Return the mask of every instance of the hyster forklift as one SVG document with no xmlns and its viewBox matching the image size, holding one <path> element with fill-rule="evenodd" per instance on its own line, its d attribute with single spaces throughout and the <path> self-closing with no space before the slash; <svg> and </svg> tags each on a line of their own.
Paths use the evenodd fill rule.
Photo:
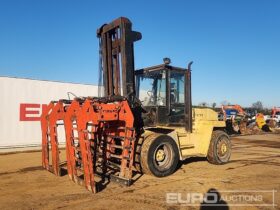
<svg viewBox="0 0 280 210">
<path fill-rule="evenodd" d="M 134 174 L 138 172 L 153 175 L 157 177 L 163 177 L 172 174 L 176 169 L 179 162 L 189 157 L 206 157 L 211 164 L 223 164 L 229 161 L 231 153 L 231 143 L 228 136 L 224 131 L 226 122 L 218 120 L 217 112 L 207 108 L 192 108 L 191 91 L 191 61 L 186 69 L 172 66 L 169 58 L 165 58 L 163 64 L 138 70 L 134 70 L 134 56 L 133 43 L 142 38 L 141 33 L 132 31 L 132 24 L 127 18 L 121 17 L 108 24 L 103 25 L 97 31 L 100 47 L 99 83 L 100 87 L 98 97 L 78 97 L 72 100 L 66 99 L 51 102 L 41 116 L 42 138 L 42 161 L 43 167 L 57 175 L 61 175 L 63 166 L 58 145 L 59 139 L 58 126 L 63 125 L 66 142 L 66 151 L 67 173 L 74 182 L 84 185 L 89 190 L 95 193 L 98 189 L 97 183 L 102 183 L 106 180 L 111 180 L 130 185 Z"/>
</svg>

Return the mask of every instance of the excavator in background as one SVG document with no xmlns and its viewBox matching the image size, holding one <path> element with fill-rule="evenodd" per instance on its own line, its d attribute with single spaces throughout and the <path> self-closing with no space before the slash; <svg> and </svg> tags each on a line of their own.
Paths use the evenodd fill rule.
<svg viewBox="0 0 280 210">
<path fill-rule="evenodd" d="M 273 107 L 271 112 L 271 116 L 266 119 L 266 120 L 270 127 L 275 128 L 280 126 L 280 107 Z"/>
<path fill-rule="evenodd" d="M 234 116 L 240 115 L 241 116 L 247 115 L 246 114 L 242 107 L 241 106 L 236 104 L 237 105 L 222 105 L 222 107 L 221 108 L 224 115 L 222 116 L 224 116 L 224 120 L 229 119 Z"/>
<path fill-rule="evenodd" d="M 273 117 L 271 120 L 266 120 L 266 118 L 262 113 L 258 113 L 256 109 L 249 108 L 245 109 L 244 109 L 239 105 L 226 105 L 221 107 L 221 111 L 222 113 L 223 119 L 226 123 L 226 130 L 229 135 L 236 134 L 246 135 L 249 134 L 256 134 L 260 132 L 261 131 L 267 132 L 271 132 L 271 128 L 275 128 L 275 126 L 276 122 Z"/>
<path fill-rule="evenodd" d="M 280 120 L 280 107 L 274 107 L 272 110 L 272 115 L 271 113 L 272 117 L 273 118 L 278 118 L 276 119 Z"/>
<path fill-rule="evenodd" d="M 60 140 L 59 127 L 62 125 L 66 142 L 66 157 L 67 171 L 69 178 L 75 182 L 85 186 L 90 192 L 97 192 L 106 181 L 115 181 L 127 185 L 131 185 L 133 176 L 137 173 L 149 174 L 158 177 L 170 176 L 176 169 L 179 162 L 193 156 L 198 157 L 206 157 L 211 164 L 224 164 L 229 161 L 231 154 L 231 143 L 229 137 L 224 131 L 226 126 L 224 121 L 219 121 L 216 111 L 206 108 L 193 108 L 191 93 L 191 61 L 186 69 L 170 65 L 170 59 L 165 58 L 163 64 L 141 69 L 135 71 L 134 64 L 134 42 L 140 40 L 142 36 L 139 32 L 132 31 L 132 24 L 129 19 L 121 17 L 108 24 L 105 24 L 96 31 L 100 46 L 100 63 L 99 67 L 100 77 L 99 97 L 77 97 L 72 100 L 64 99 L 50 102 L 41 117 L 42 139 L 42 164 L 44 168 L 59 176 L 62 172 L 62 159 L 58 145 Z"/>
<path fill-rule="evenodd" d="M 222 105 L 221 110 L 223 118 L 223 119 L 226 123 L 226 130 L 228 134 L 245 134 L 248 120 L 246 112 L 245 112 L 241 106 L 236 104 L 237 105 Z"/>
</svg>

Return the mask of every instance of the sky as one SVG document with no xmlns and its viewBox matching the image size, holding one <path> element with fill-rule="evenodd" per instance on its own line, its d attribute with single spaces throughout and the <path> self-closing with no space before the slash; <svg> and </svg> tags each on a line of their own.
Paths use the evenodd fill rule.
<svg viewBox="0 0 280 210">
<path fill-rule="evenodd" d="M 279 89 L 280 71 L 280 1 L 276 0 L 175 0 L 171 1 L 163 0 L 114 1 L 61 0 L 0 0 L 0 76 L 8 76 L 91 84 L 98 84 L 98 40 L 96 36 L 96 28 L 121 16 L 127 17 L 133 22 L 133 30 L 142 32 L 142 40 L 135 43 L 135 68 L 141 68 L 161 64 L 164 57 L 170 57 L 173 65 L 181 67 L 186 67 L 189 61 L 193 61 L 192 72 L 192 95 L 194 104 L 205 102 L 210 104 L 214 102 L 218 105 L 223 101 L 244 106 L 248 106 L 257 101 L 261 101 L 265 107 L 280 106 L 280 93 Z"/>
</svg>

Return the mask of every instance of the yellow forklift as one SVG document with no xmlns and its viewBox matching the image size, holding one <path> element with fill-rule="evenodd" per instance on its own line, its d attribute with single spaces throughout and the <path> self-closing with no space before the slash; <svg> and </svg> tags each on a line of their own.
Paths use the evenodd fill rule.
<svg viewBox="0 0 280 210">
<path fill-rule="evenodd" d="M 141 69 L 135 71 L 134 64 L 134 54 L 133 43 L 142 38 L 141 33 L 132 31 L 132 24 L 127 18 L 121 17 L 108 24 L 105 24 L 97 30 L 100 45 L 99 86 L 99 97 L 81 97 L 70 100 L 61 99 L 50 103 L 42 114 L 41 120 L 42 134 L 42 166 L 56 175 L 60 175 L 62 166 L 58 144 L 58 125 L 63 125 L 65 129 L 67 169 L 68 176 L 75 182 L 83 185 L 92 192 L 96 192 L 95 175 L 101 176 L 103 181 L 106 177 L 128 185 L 132 184 L 132 177 L 135 171 L 160 177 L 168 176 L 176 170 L 179 162 L 191 157 L 206 157 L 211 164 L 223 164 L 229 161 L 231 153 L 231 142 L 225 131 L 225 121 L 219 121 L 216 111 L 206 108 L 193 108 L 191 97 L 191 61 L 186 68 L 172 66 L 169 58 L 165 58 L 163 64 Z"/>
</svg>

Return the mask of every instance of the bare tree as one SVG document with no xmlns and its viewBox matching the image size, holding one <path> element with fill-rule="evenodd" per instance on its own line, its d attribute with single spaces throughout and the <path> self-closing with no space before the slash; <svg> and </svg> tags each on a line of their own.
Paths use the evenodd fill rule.
<svg viewBox="0 0 280 210">
<path fill-rule="evenodd" d="M 215 108 L 217 104 L 215 102 L 213 103 L 212 104 L 212 108 Z"/>
<path fill-rule="evenodd" d="M 229 105 L 231 105 L 229 104 L 231 103 L 226 100 L 225 100 L 221 102 L 221 105 L 226 105 L 224 106 Z"/>
<path fill-rule="evenodd" d="M 252 108 L 257 109 L 255 110 L 259 111 L 263 110 L 263 105 L 261 101 L 258 101 L 252 104 Z"/>
<path fill-rule="evenodd" d="M 207 107 L 209 105 L 205 102 L 202 102 L 198 104 L 198 106 L 203 107 Z"/>
</svg>

